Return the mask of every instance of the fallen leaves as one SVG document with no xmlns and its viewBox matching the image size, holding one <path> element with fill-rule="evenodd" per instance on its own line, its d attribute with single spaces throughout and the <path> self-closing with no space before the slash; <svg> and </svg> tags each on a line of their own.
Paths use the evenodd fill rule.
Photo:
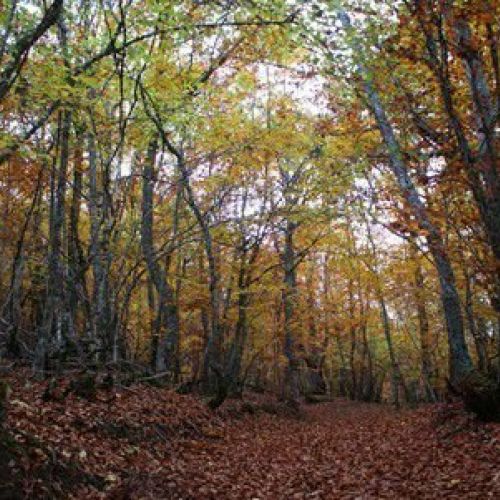
<svg viewBox="0 0 500 500">
<path fill-rule="evenodd" d="M 16 487 L 23 489 L 25 496 L 38 497 L 43 496 L 83 498 L 177 498 L 258 499 L 293 498 L 307 499 L 361 498 L 497 498 L 500 494 L 500 425 L 479 424 L 457 407 L 447 419 L 444 406 L 428 406 L 417 410 L 396 412 L 388 407 L 339 400 L 305 408 L 302 418 L 291 417 L 264 397 L 252 396 L 254 403 L 229 401 L 216 413 L 210 412 L 200 400 L 191 396 L 182 396 L 165 389 L 139 386 L 110 395 L 98 394 L 96 401 L 90 402 L 69 395 L 64 402 L 42 402 L 43 384 L 24 385 L 19 377 L 12 382 L 15 400 L 9 409 L 8 422 L 18 442 L 32 452 L 19 455 L 7 466 L 22 479 Z"/>
</svg>

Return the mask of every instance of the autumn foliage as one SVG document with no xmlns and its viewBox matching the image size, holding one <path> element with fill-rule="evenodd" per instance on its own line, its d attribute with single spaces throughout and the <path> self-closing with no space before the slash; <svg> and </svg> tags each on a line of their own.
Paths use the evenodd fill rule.
<svg viewBox="0 0 500 500">
<path fill-rule="evenodd" d="M 146 477 L 151 499 L 160 487 L 174 495 L 251 497 L 352 495 L 427 496 L 433 485 L 442 492 L 477 495 L 494 490 L 494 479 L 480 454 L 492 452 L 481 438 L 497 431 L 472 419 L 451 441 L 449 463 L 466 469 L 465 448 L 470 447 L 481 479 L 476 489 L 446 462 L 432 418 L 450 399 L 483 422 L 500 421 L 500 127 L 499 4 L 490 0 L 455 2 L 433 0 L 306 2 L 300 0 L 222 1 L 8 1 L 0 5 L 0 367 L 14 387 L 0 380 L 0 418 L 7 470 L 12 457 L 16 470 L 11 487 L 42 495 L 90 494 L 125 496 Z M 384 430 L 392 427 L 390 445 L 406 447 L 379 467 Z M 270 467 L 280 440 L 288 441 L 293 465 Z M 187 480 L 210 452 L 216 454 L 205 478 Z M 164 450 L 171 445 L 186 457 L 184 465 Z M 412 462 L 421 464 L 412 480 L 403 476 Z M 261 455 L 267 460 L 253 470 L 248 458 Z M 298 432 L 289 437 L 278 428 L 286 422 Z M 306 452 L 322 439 L 327 452 Z M 433 467 L 444 476 L 424 484 Z M 429 431 L 428 439 L 413 441 L 422 428 Z M 401 412 L 354 402 L 386 404 Z M 259 429 L 253 442 L 244 425 Z M 343 431 L 337 434 L 332 426 L 338 416 Z M 327 462 L 337 471 L 331 484 Z M 249 469 L 248 482 L 237 475 Z"/>
</svg>

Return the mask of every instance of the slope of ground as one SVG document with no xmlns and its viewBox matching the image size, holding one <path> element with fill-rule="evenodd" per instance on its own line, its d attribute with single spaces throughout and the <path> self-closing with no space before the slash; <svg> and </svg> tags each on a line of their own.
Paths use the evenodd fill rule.
<svg viewBox="0 0 500 500">
<path fill-rule="evenodd" d="M 21 374 L 10 380 L 13 390 L 9 407 L 8 425 L 12 431 L 13 441 L 4 455 L 3 478 L 0 494 L 4 498 L 105 498 L 262 499 L 293 498 L 329 499 L 342 498 L 500 498 L 500 425 L 478 424 L 458 407 L 431 406 L 397 412 L 386 406 L 340 401 L 305 407 L 301 416 L 290 414 L 282 406 L 270 404 L 269 399 L 253 397 L 253 404 L 229 401 L 216 413 L 211 413 L 200 400 L 164 389 L 141 386 L 99 392 L 95 401 L 88 401 L 69 395 L 63 401 L 42 401 L 45 384 L 26 381 Z"/>
</svg>

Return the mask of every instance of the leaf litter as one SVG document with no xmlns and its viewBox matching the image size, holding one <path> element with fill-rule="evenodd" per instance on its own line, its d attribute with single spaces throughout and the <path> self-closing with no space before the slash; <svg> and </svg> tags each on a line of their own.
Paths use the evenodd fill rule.
<svg viewBox="0 0 500 500">
<path fill-rule="evenodd" d="M 141 385 L 98 392 L 94 402 L 71 395 L 60 401 L 43 401 L 44 382 L 30 382 L 18 372 L 9 382 L 13 388 L 7 423 L 13 442 L 0 465 L 0 498 L 223 499 L 273 499 L 468 498 L 500 498 L 500 425 L 479 423 L 457 404 L 426 405 L 414 410 L 406 409 L 397 412 L 388 406 L 341 400 L 303 407 L 297 415 L 274 401 L 270 395 L 249 394 L 244 401 L 230 399 L 216 412 L 210 411 L 202 399 L 163 388 Z"/>
</svg>

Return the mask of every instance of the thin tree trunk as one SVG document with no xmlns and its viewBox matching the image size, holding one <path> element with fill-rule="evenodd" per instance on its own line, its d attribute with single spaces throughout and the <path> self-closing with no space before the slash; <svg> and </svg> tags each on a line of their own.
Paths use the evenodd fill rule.
<svg viewBox="0 0 500 500">
<path fill-rule="evenodd" d="M 465 313 L 469 332 L 472 339 L 473 339 L 476 350 L 477 360 L 477 366 L 480 371 L 487 374 L 487 366 L 488 362 L 487 357 L 487 352 L 484 338 L 479 330 L 476 326 L 476 324 L 473 306 L 473 302 L 472 279 L 465 267 L 463 271 L 465 284 Z"/>
<path fill-rule="evenodd" d="M 371 249 L 372 257 L 374 262 L 373 266 L 367 262 L 367 266 L 374 276 L 376 284 L 375 287 L 380 309 L 383 328 L 388 350 L 391 367 L 391 384 L 394 404 L 398 408 L 400 407 L 399 394 L 399 385 L 403 388 L 406 402 L 411 402 L 411 397 L 409 391 L 402 374 L 399 363 L 396 356 L 393 344 L 390 321 L 382 287 L 378 266 L 377 251 L 368 220 L 366 220 L 366 227 L 368 239 Z"/>
<path fill-rule="evenodd" d="M 425 301 L 425 283 L 421 265 L 418 261 L 418 256 L 413 244 L 410 247 L 415 264 L 414 278 L 415 288 L 415 298 L 419 328 L 419 332 L 421 356 L 421 368 L 422 376 L 425 386 L 425 391 L 427 400 L 432 402 L 436 401 L 436 397 L 433 385 L 433 373 L 432 360 L 430 348 L 430 340 L 429 323 Z"/>
<path fill-rule="evenodd" d="M 357 392 L 357 386 L 358 382 L 356 370 L 356 365 L 355 361 L 357 349 L 357 333 L 355 325 L 355 309 L 354 294 L 352 288 L 353 284 L 351 279 L 349 279 L 348 287 L 349 309 L 349 313 L 350 325 L 349 329 L 350 339 L 349 364 L 351 375 L 351 386 L 349 392 L 350 399 L 354 399 Z"/>
<path fill-rule="evenodd" d="M 210 309 L 210 334 L 207 340 L 202 372 L 202 383 L 208 392 L 214 392 L 222 382 L 219 374 L 223 372 L 221 361 L 222 359 L 222 331 L 220 323 L 220 310 L 221 306 L 219 284 L 219 274 L 217 268 L 213 245 L 212 237 L 209 225 L 205 217 L 202 213 L 193 192 L 190 182 L 190 178 L 188 169 L 184 162 L 183 155 L 177 152 L 177 163 L 181 177 L 181 182 L 187 197 L 187 202 L 201 230 L 205 253 L 207 258 L 208 266 Z"/>
<path fill-rule="evenodd" d="M 297 344 L 296 322 L 295 313 L 297 297 L 296 262 L 294 244 L 293 239 L 296 226 L 292 221 L 286 220 L 284 249 L 282 257 L 284 272 L 284 287 L 283 294 L 285 335 L 284 344 L 284 354 L 288 361 L 285 376 L 285 398 L 291 405 L 297 405 L 300 397 L 299 386 L 299 359 L 296 354 Z"/>
<path fill-rule="evenodd" d="M 105 202 L 103 192 L 103 180 L 98 169 L 98 158 L 96 140 L 93 130 L 87 133 L 87 143 L 89 159 L 89 190 L 88 197 L 90 221 L 90 231 L 89 254 L 92 269 L 93 281 L 91 305 L 90 334 L 90 353 L 94 354 L 96 360 L 100 350 L 104 347 L 103 339 L 105 338 L 109 320 L 109 303 L 106 264 L 105 260 L 106 252 L 106 247 L 103 227 L 107 220 Z"/>
<path fill-rule="evenodd" d="M 27 232 L 37 205 L 41 200 L 43 172 L 44 168 L 43 165 L 39 172 L 35 189 L 33 195 L 31 204 L 26 214 L 19 238 L 17 242 L 13 260 L 8 298 L 2 309 L 6 311 L 9 334 L 7 344 L 7 350 L 10 355 L 17 356 L 20 354 L 20 347 L 17 336 L 20 320 L 22 284 L 24 269 L 24 249 Z"/>
<path fill-rule="evenodd" d="M 85 267 L 79 232 L 83 177 L 82 166 L 82 151 L 79 147 L 75 155 L 73 178 L 73 186 L 72 199 L 70 208 L 68 244 L 68 277 L 67 281 L 68 291 L 68 305 L 72 332 L 72 337 L 74 338 L 76 331 L 78 311 L 79 305 L 83 297 L 86 297 L 84 271 L 85 273 Z"/>
<path fill-rule="evenodd" d="M 0 102 L 5 98 L 19 76 L 24 62 L 30 50 L 37 42 L 51 27 L 57 23 L 63 8 L 63 0 L 54 0 L 45 12 L 41 20 L 33 27 L 20 34 L 13 46 L 9 58 L 0 73 Z"/>
<path fill-rule="evenodd" d="M 392 341 L 392 337 L 389 318 L 384 298 L 380 294 L 379 301 L 380 311 L 384 333 L 384 336 L 386 340 L 389 356 L 391 367 L 391 384 L 393 402 L 397 409 L 400 407 L 399 394 L 399 387 L 401 380 L 399 366 L 396 358 Z"/>
</svg>

